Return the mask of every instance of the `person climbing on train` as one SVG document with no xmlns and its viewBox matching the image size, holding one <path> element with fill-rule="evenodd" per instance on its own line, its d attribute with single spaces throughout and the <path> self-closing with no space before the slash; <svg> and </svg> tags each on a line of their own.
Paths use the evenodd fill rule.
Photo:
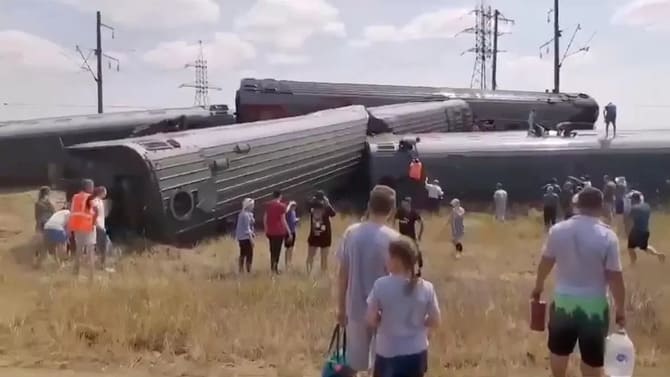
<svg viewBox="0 0 670 377">
<path fill-rule="evenodd" d="M 395 220 L 397 224 L 398 230 L 401 235 L 408 237 L 415 243 L 418 254 L 418 271 L 420 277 L 423 266 L 423 259 L 420 246 L 419 244 L 422 238 L 424 230 L 424 224 L 420 215 L 412 206 L 412 201 L 410 197 L 405 197 L 401 203 L 400 208 L 396 211 Z M 417 223 L 419 228 L 417 235 Z"/>
<path fill-rule="evenodd" d="M 546 133 L 546 129 L 541 125 L 537 121 L 537 114 L 536 109 L 531 109 L 528 119 L 528 136 L 543 137 Z"/>
<path fill-rule="evenodd" d="M 493 196 L 495 217 L 496 221 L 504 222 L 506 218 L 506 213 L 508 197 L 507 191 L 503 189 L 502 183 L 496 183 L 496 189 Z"/>
<path fill-rule="evenodd" d="M 310 211 L 310 231 L 308 237 L 308 250 L 306 262 L 306 270 L 309 275 L 312 271 L 314 260 L 318 250 L 320 253 L 320 267 L 321 273 L 327 272 L 328 258 L 332 241 L 332 231 L 331 218 L 337 215 L 329 200 L 324 194 L 322 199 L 314 202 Z"/>
<path fill-rule="evenodd" d="M 425 195 L 425 176 L 423 168 L 423 164 L 418 157 L 414 156 L 411 161 L 409 165 L 408 177 L 410 186 L 408 195 L 414 198 L 415 204 L 419 204 L 420 198 Z"/>
<path fill-rule="evenodd" d="M 292 264 L 292 260 L 293 252 L 296 240 L 297 225 L 299 220 L 296 213 L 297 203 L 294 201 L 290 201 L 287 206 L 286 219 L 290 232 L 290 237 L 287 237 L 284 243 L 285 251 L 284 265 L 286 270 L 290 268 Z"/>
<path fill-rule="evenodd" d="M 606 137 L 608 137 L 610 124 L 612 125 L 613 131 L 613 137 L 616 137 L 616 125 L 617 109 L 615 105 L 610 101 L 605 107 L 603 111 L 604 119 L 606 127 Z"/>
<path fill-rule="evenodd" d="M 556 224 L 559 204 L 560 202 L 559 197 L 554 190 L 554 186 L 548 186 L 544 195 L 543 196 L 543 213 L 545 230 L 549 230 L 552 226 Z"/>
<path fill-rule="evenodd" d="M 255 240 L 255 228 L 254 230 L 255 219 L 253 214 L 255 202 L 252 198 L 245 198 L 242 203 L 242 209 L 238 215 L 236 226 L 235 236 L 239 246 L 239 253 L 238 266 L 240 274 L 244 272 L 250 273 L 252 265 Z"/>
<path fill-rule="evenodd" d="M 427 192 L 428 200 L 428 207 L 431 212 L 439 212 L 441 202 L 444 196 L 444 192 L 442 188 L 438 179 L 434 179 L 431 184 L 426 176 L 425 184 L 425 188 Z"/>
<path fill-rule="evenodd" d="M 95 258 L 96 231 L 95 224 L 97 214 L 93 205 L 94 195 L 93 197 L 94 183 L 90 178 L 82 180 L 81 190 L 72 197 L 70 211 L 70 216 L 68 222 L 68 229 L 74 233 L 75 248 L 74 267 L 73 271 L 75 275 L 79 274 L 81 260 L 84 256 L 88 256 L 89 268 L 89 277 L 92 278 Z"/>
<path fill-rule="evenodd" d="M 266 209 L 263 218 L 264 229 L 269 242 L 270 256 L 270 264 L 271 272 L 275 274 L 280 274 L 278 266 L 284 242 L 291 237 L 291 233 L 286 218 L 287 205 L 282 202 L 282 192 L 277 190 L 272 193 L 273 199 L 266 204 Z"/>
</svg>

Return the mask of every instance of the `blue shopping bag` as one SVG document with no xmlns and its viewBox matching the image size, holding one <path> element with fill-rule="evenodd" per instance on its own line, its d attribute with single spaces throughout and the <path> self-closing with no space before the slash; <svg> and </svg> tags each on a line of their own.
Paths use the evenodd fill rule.
<svg viewBox="0 0 670 377">
<path fill-rule="evenodd" d="M 342 328 L 338 323 L 333 331 L 327 354 L 327 358 L 322 370 L 322 377 L 351 377 L 355 375 L 355 371 L 347 365 L 346 358 L 346 329 Z"/>
</svg>

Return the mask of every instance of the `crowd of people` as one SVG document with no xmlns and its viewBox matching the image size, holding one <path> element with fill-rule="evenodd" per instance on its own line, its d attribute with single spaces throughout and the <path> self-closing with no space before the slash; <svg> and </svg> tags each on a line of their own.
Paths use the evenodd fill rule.
<svg viewBox="0 0 670 377">
<path fill-rule="evenodd" d="M 543 186 L 544 220 L 547 233 L 531 298 L 540 301 L 547 277 L 556 268 L 556 284 L 549 316 L 548 343 L 552 371 L 555 377 L 565 377 L 568 359 L 578 343 L 584 375 L 599 376 L 603 367 L 605 338 L 609 331 L 611 311 L 618 326 L 625 327 L 625 291 L 615 219 L 620 216 L 632 264 L 637 260 L 636 249 L 644 250 L 664 261 L 664 255 L 649 245 L 649 226 L 651 210 L 641 192 L 629 189 L 624 177 L 604 177 L 602 191 L 594 187 L 589 176 L 569 177 L 561 187 L 555 178 Z M 424 231 L 424 219 L 414 207 L 412 197 L 404 197 L 396 210 L 396 191 L 389 186 L 377 185 L 371 190 L 365 215 L 342 234 L 336 254 L 338 263 L 336 312 L 338 324 L 346 329 L 347 365 L 357 371 L 367 371 L 376 377 L 422 376 L 427 372 L 428 331 L 440 324 L 441 316 L 435 287 L 422 276 L 423 258 L 420 247 Z M 63 209 L 57 211 L 49 198 L 49 188 L 41 188 L 35 207 L 36 226 L 54 255 L 67 255 L 69 240 L 74 246 L 75 273 L 79 272 L 79 259 L 86 256 L 91 275 L 95 266 L 96 254 L 101 256 L 102 267 L 109 244 L 104 222 L 106 189 L 94 186 L 92 180 L 84 180 L 81 189 Z M 299 219 L 295 202 L 284 203 L 281 191 L 275 191 L 263 210 L 263 224 L 269 247 L 270 267 L 273 274 L 280 274 L 281 250 L 285 250 L 284 268 L 291 269 Z M 326 272 L 333 236 L 331 219 L 337 215 L 328 197 L 319 190 L 309 201 L 307 208 L 309 217 L 305 271 L 311 274 L 316 254 L 320 256 L 320 271 Z M 254 199 L 243 199 L 235 230 L 235 237 L 239 246 L 239 273 L 251 273 L 256 242 Z M 466 212 L 459 199 L 453 198 L 448 216 L 451 238 L 457 257 L 462 254 Z M 495 220 L 503 222 L 507 219 L 508 193 L 499 182 L 493 194 Z M 445 195 L 438 181 L 423 181 L 429 198 L 436 199 L 438 208 Z M 38 264 L 43 255 L 39 253 L 36 257 Z"/>
<path fill-rule="evenodd" d="M 74 195 L 69 203 L 65 203 L 58 212 L 50 197 L 51 191 L 49 187 L 43 187 L 39 190 L 38 199 L 35 204 L 34 211 L 36 230 L 42 241 L 35 251 L 35 267 L 39 268 L 47 254 L 53 255 L 60 266 L 64 266 L 66 259 L 73 259 L 73 272 L 78 276 L 82 259 L 87 261 L 89 276 L 91 278 L 97 262 L 100 269 L 105 268 L 106 259 L 111 247 L 111 242 L 107 234 L 105 219 L 109 212 L 109 206 L 106 200 L 107 192 L 106 188 L 102 186 L 95 187 L 93 180 L 83 179 L 80 192 Z"/>
</svg>

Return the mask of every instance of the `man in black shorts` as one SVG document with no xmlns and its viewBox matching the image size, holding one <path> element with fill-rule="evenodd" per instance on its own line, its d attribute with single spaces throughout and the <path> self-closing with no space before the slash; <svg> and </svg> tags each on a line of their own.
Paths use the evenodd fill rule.
<svg viewBox="0 0 670 377">
<path fill-rule="evenodd" d="M 419 277 L 421 274 L 421 270 L 423 266 L 423 258 L 418 244 L 422 237 L 424 229 L 424 225 L 420 215 L 412 206 L 411 197 L 407 197 L 402 200 L 400 208 L 396 211 L 395 219 L 398 224 L 398 229 L 399 233 L 412 239 L 416 243 L 417 249 L 419 249 L 418 257 Z M 416 226 L 417 222 L 419 225 L 419 232 L 417 238 Z"/>
<path fill-rule="evenodd" d="M 639 249 L 648 253 L 656 256 L 661 262 L 665 260 L 665 255 L 659 252 L 648 243 L 650 235 L 649 228 L 651 209 L 648 203 L 642 201 L 642 196 L 638 193 L 631 194 L 631 208 L 629 213 L 630 221 L 632 225 L 631 229 L 628 235 L 628 250 L 632 265 L 636 263 L 637 257 L 635 250 Z"/>
<path fill-rule="evenodd" d="M 577 214 L 569 219 L 557 224 L 549 231 L 538 266 L 535 287 L 531 295 L 532 300 L 539 300 L 544 288 L 545 281 L 555 266 L 556 268 L 555 290 L 549 316 L 548 335 L 548 347 L 551 353 L 550 361 L 553 377 L 565 377 L 570 357 L 578 342 L 582 361 L 582 376 L 602 376 L 604 363 L 605 341 L 609 327 L 609 305 L 607 295 L 610 290 L 615 305 L 616 323 L 621 327 L 625 326 L 625 289 L 620 258 L 618 238 L 609 226 L 600 221 L 603 202 L 602 191 L 592 187 L 587 187 L 578 195 Z"/>
</svg>

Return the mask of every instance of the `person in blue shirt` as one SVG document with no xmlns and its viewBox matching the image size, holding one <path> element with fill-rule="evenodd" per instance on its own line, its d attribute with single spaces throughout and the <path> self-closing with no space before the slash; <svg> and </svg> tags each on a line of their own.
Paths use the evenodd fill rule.
<svg viewBox="0 0 670 377">
<path fill-rule="evenodd" d="M 637 262 L 637 256 L 634 250 L 639 249 L 655 256 L 662 262 L 665 260 L 665 254 L 658 252 L 655 248 L 648 244 L 650 234 L 649 227 L 651 211 L 650 205 L 643 201 L 640 193 L 633 193 L 631 196 L 631 208 L 629 214 L 631 229 L 628 235 L 628 249 L 632 266 Z"/>
<path fill-rule="evenodd" d="M 290 232 L 290 236 L 286 238 L 284 243 L 285 249 L 285 268 L 288 270 L 292 263 L 292 256 L 295 243 L 297 225 L 299 220 L 296 213 L 296 209 L 297 205 L 295 201 L 290 201 L 287 207 L 286 219 Z"/>
</svg>

